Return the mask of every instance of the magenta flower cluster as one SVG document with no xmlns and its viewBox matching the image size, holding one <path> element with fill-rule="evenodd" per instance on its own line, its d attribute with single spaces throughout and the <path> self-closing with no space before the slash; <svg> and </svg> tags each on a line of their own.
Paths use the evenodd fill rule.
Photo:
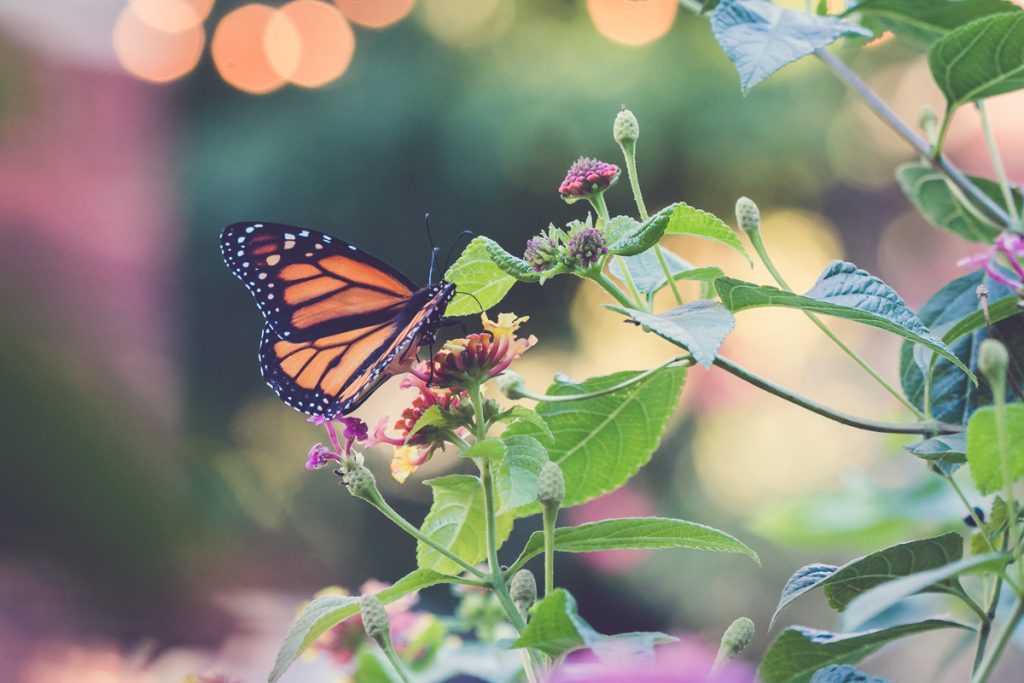
<svg viewBox="0 0 1024 683">
<path fill-rule="evenodd" d="M 605 236 L 602 231 L 594 227 L 586 227 L 576 231 L 570 238 L 568 246 L 570 257 L 577 261 L 584 268 L 588 268 L 599 262 L 602 257 L 608 253 Z"/>
<path fill-rule="evenodd" d="M 617 180 L 621 169 L 615 165 L 584 157 L 580 157 L 570 168 L 559 188 L 559 192 L 566 197 L 583 197 L 606 189 Z"/>
</svg>

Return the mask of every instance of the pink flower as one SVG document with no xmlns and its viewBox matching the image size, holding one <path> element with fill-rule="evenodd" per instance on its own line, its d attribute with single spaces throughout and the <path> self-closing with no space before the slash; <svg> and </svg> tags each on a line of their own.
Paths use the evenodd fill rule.
<svg viewBox="0 0 1024 683">
<path fill-rule="evenodd" d="M 974 267 L 981 266 L 991 279 L 1011 289 L 1020 295 L 1024 297 L 1024 270 L 1017 257 L 1024 257 L 1024 235 L 1004 231 L 995 241 L 993 246 L 974 255 L 959 260 L 956 266 L 965 267 Z M 1000 255 L 1005 257 L 1016 276 L 1016 279 L 1010 278 L 996 266 Z"/>
<path fill-rule="evenodd" d="M 566 663 L 557 669 L 551 679 L 552 683 L 660 683 L 754 683 L 753 668 L 744 662 L 736 660 L 727 663 L 714 674 L 710 673 L 714 658 L 714 650 L 705 646 L 692 636 L 684 636 L 678 643 L 656 647 L 656 661 L 652 663 L 637 663 L 625 658 L 621 661 L 598 663 L 588 654 L 571 655 Z"/>
<path fill-rule="evenodd" d="M 343 459 L 341 455 L 330 450 L 321 443 L 318 442 L 311 447 L 307 455 L 306 469 L 311 470 L 319 469 L 326 465 L 330 460 L 341 462 Z"/>
<path fill-rule="evenodd" d="M 602 192 L 616 182 L 620 174 L 619 166 L 584 157 L 580 157 L 570 168 L 559 188 L 559 192 L 565 197 L 584 197 L 598 192 Z"/>
<path fill-rule="evenodd" d="M 469 335 L 465 338 L 450 341 L 431 359 L 432 367 L 425 373 L 414 368 L 413 373 L 426 382 L 431 374 L 439 386 L 462 386 L 469 382 L 479 382 L 495 377 L 503 372 L 527 350 L 537 343 L 537 337 L 518 338 L 515 333 L 519 326 L 530 318 L 526 317 L 519 318 L 510 313 L 499 314 L 497 321 L 491 321 L 484 312 L 482 322 L 486 332 Z"/>
</svg>

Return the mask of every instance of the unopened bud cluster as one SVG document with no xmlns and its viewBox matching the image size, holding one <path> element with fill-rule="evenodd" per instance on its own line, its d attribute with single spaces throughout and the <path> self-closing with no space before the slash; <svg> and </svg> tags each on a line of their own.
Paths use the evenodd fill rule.
<svg viewBox="0 0 1024 683">
<path fill-rule="evenodd" d="M 565 493 L 565 485 L 564 476 L 561 469 L 557 463 L 549 461 L 543 465 L 538 477 L 538 499 L 547 509 L 556 509 L 561 506 Z"/>
<path fill-rule="evenodd" d="M 362 622 L 367 635 L 380 643 L 382 639 L 386 640 L 390 638 L 390 625 L 387 613 L 383 604 L 377 596 L 372 594 L 364 594 L 360 600 L 360 610 Z"/>
<path fill-rule="evenodd" d="M 526 569 L 522 569 L 514 574 L 509 585 L 510 596 L 517 609 L 524 615 L 536 601 L 537 597 L 537 585 L 536 580 L 532 572 Z"/>
<path fill-rule="evenodd" d="M 735 212 L 738 226 L 746 233 L 757 231 L 760 227 L 760 214 L 757 205 L 750 199 L 744 196 L 739 198 L 736 202 L 735 207 Z"/>
</svg>

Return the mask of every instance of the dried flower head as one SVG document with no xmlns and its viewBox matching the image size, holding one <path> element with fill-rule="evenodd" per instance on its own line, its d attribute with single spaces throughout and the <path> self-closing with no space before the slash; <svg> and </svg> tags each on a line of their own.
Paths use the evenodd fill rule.
<svg viewBox="0 0 1024 683">
<path fill-rule="evenodd" d="M 615 165 L 584 157 L 580 157 L 570 168 L 558 189 L 564 198 L 581 198 L 604 191 L 618 180 L 620 173 L 620 168 Z"/>
</svg>

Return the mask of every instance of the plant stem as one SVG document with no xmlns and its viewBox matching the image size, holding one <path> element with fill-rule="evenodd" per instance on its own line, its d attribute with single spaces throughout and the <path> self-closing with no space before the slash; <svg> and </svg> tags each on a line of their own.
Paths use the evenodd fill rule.
<svg viewBox="0 0 1024 683">
<path fill-rule="evenodd" d="M 984 524 L 977 512 L 967 499 L 962 490 L 955 481 L 952 475 L 947 475 L 936 469 L 934 471 L 939 472 L 942 477 L 952 488 L 967 510 L 970 517 L 974 522 L 977 528 L 982 535 L 991 552 L 998 552 L 988 537 L 984 532 Z"/>
<path fill-rule="evenodd" d="M 635 156 L 636 145 L 635 141 L 627 141 L 620 145 L 624 155 L 628 178 L 641 221 L 648 221 L 649 215 L 643 197 L 639 182 Z M 678 305 L 682 305 L 683 301 L 677 285 L 670 271 L 660 244 L 656 244 L 653 249 Z"/>
<path fill-rule="evenodd" d="M 545 505 L 543 511 L 544 557 L 544 595 L 547 596 L 554 590 L 554 542 L 555 528 L 558 511 L 557 507 L 550 507 Z"/>
<path fill-rule="evenodd" d="M 1021 220 L 1017 205 L 1012 193 L 1005 169 L 990 123 L 985 104 L 983 100 L 976 100 L 975 105 L 980 117 L 983 132 L 992 162 L 1003 196 L 1005 204 L 1012 222 L 1010 227 L 1016 231 L 1021 231 Z"/>
<path fill-rule="evenodd" d="M 1011 226 L 1012 222 L 1008 213 L 983 192 L 961 171 L 941 153 L 941 139 L 933 148 L 912 130 L 851 70 L 840 60 L 823 48 L 816 50 L 814 54 L 857 94 L 888 126 L 909 144 L 936 170 L 943 174 L 989 214 L 1002 226 Z"/>
<path fill-rule="evenodd" d="M 493 480 L 488 459 L 482 457 L 478 462 L 482 487 L 485 516 L 488 571 L 488 580 L 489 586 L 497 597 L 511 623 L 520 634 L 525 628 L 526 622 L 512 601 L 503 576 L 497 554 L 496 521 Z M 474 433 L 478 443 L 487 437 L 488 426 L 483 417 L 483 399 L 480 384 L 474 384 L 468 388 L 475 415 Z M 529 681 L 537 681 L 533 651 L 526 651 L 527 655 L 524 659 L 524 670 Z"/>
<path fill-rule="evenodd" d="M 481 579 L 487 580 L 488 576 L 422 533 L 406 520 L 385 501 L 375 488 L 370 503 L 404 531 L 419 541 L 424 543 L 454 562 L 465 570 Z"/>
<path fill-rule="evenodd" d="M 394 669 L 397 673 L 402 683 L 411 683 L 405 668 L 404 664 L 398 656 L 388 638 L 385 644 L 381 644 L 381 648 Z"/>
<path fill-rule="evenodd" d="M 715 365 L 753 385 L 810 411 L 842 424 L 864 430 L 885 433 L 933 435 L 959 433 L 963 431 L 962 426 L 936 422 L 902 423 L 890 423 L 864 419 L 834 410 L 773 383 L 730 361 L 719 355 L 714 362 Z"/>
<path fill-rule="evenodd" d="M 1008 619 L 993 648 L 987 652 L 982 661 L 980 666 L 971 679 L 971 683 L 985 683 L 993 672 L 998 661 L 1024 614 L 1024 598 L 1018 597 L 1014 610 Z"/>
<path fill-rule="evenodd" d="M 644 380 L 651 375 L 670 366 L 688 366 L 693 364 L 693 359 L 688 354 L 672 358 L 657 366 L 644 371 L 629 379 L 607 388 L 601 390 L 579 394 L 555 396 L 535 393 L 523 388 L 517 388 L 517 393 L 524 398 L 546 402 L 566 402 L 590 399 L 614 393 L 631 385 Z"/>
<path fill-rule="evenodd" d="M 1009 442 L 1009 436 L 1006 422 L 1007 418 L 1005 400 L 1005 378 L 998 382 L 990 380 L 994 400 L 996 433 L 1000 457 L 1000 463 L 1003 482 L 1003 493 L 1007 507 L 1008 525 L 1012 547 L 1011 548 L 1017 568 L 1017 585 L 1024 586 L 1024 565 L 1022 565 L 1022 556 L 1021 537 L 1018 525 L 1018 508 L 1013 489 L 1013 475 L 1010 461 Z"/>
<path fill-rule="evenodd" d="M 877 382 L 881 386 L 893 396 L 919 419 L 924 419 L 924 414 L 880 375 L 873 367 L 855 351 L 844 343 L 818 316 L 811 312 L 804 311 L 805 315 L 831 340 Z M 762 238 L 760 229 L 748 230 L 748 235 L 757 254 L 777 284 L 784 290 L 793 293 L 792 289 L 784 279 L 772 261 Z"/>
<path fill-rule="evenodd" d="M 625 293 L 602 272 L 598 272 L 590 276 L 590 277 L 610 294 L 617 302 L 626 307 L 635 310 L 643 310 L 643 307 L 637 302 L 631 301 Z M 621 263 L 619 267 L 624 267 Z"/>
<path fill-rule="evenodd" d="M 991 623 L 995 616 L 999 601 L 1002 585 L 1002 579 L 998 576 L 993 576 L 994 584 L 992 595 L 989 601 L 989 606 L 986 614 L 988 621 L 984 622 L 979 630 L 979 636 L 975 659 L 971 672 L 976 674 L 983 660 L 987 644 L 991 631 Z"/>
</svg>

